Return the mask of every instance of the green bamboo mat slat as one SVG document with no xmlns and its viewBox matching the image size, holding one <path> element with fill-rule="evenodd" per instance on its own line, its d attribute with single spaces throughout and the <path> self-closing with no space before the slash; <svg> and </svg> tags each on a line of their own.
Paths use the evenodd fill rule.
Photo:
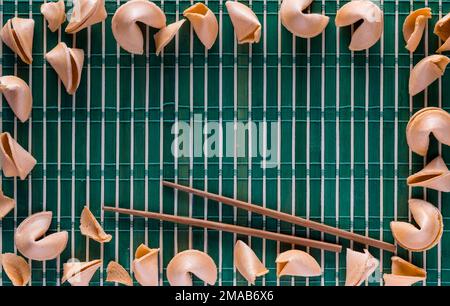
<svg viewBox="0 0 450 306">
<path fill-rule="evenodd" d="M 207 251 L 219 266 L 219 285 L 246 285 L 245 281 L 233 268 L 232 248 L 236 237 L 248 241 L 245 237 L 124 216 L 102 215 L 101 203 L 199 217 L 280 231 L 334 242 L 334 237 L 303 229 L 213 203 L 160 188 L 161 178 L 188 184 L 224 194 L 320 221 L 391 242 L 390 220 L 408 220 L 406 177 L 423 166 L 424 160 L 416 155 L 409 156 L 404 131 L 410 115 L 424 106 L 441 106 L 449 111 L 449 74 L 410 101 L 407 91 L 410 66 L 437 49 L 438 39 L 432 32 L 435 21 L 450 11 L 450 1 L 378 1 L 385 14 L 384 36 L 370 51 L 350 53 L 348 47 L 351 28 L 335 29 L 334 20 L 337 9 L 348 1 L 314 0 L 311 12 L 325 12 L 331 20 L 323 35 L 309 40 L 296 38 L 280 25 L 278 18 L 279 0 L 252 0 L 251 6 L 263 25 L 263 37 L 258 45 L 235 45 L 233 29 L 223 1 L 209 0 L 208 4 L 219 20 L 222 34 L 207 55 L 197 37 L 191 38 L 189 24 L 184 25 L 177 38 L 166 47 L 164 55 L 158 58 L 154 53 L 153 29 L 143 30 L 149 39 L 145 56 L 133 56 L 118 48 L 111 31 L 111 17 L 121 2 L 106 0 L 108 20 L 76 34 L 76 46 L 84 49 L 86 55 L 80 87 L 73 97 L 66 94 L 54 71 L 42 57 L 61 40 L 73 46 L 73 37 L 62 32 L 50 33 L 39 11 L 42 1 L 2 0 L 0 14 L 2 24 L 14 16 L 34 17 L 35 25 L 32 66 L 25 65 L 3 44 L 1 51 L 1 75 L 16 74 L 31 84 L 34 101 L 32 119 L 24 124 L 17 122 L 4 99 L 1 108 L 1 130 L 10 132 L 25 148 L 30 149 L 38 162 L 30 177 L 23 181 L 2 177 L 2 190 L 17 199 L 17 209 L 0 222 L 0 252 L 14 252 L 13 231 L 28 214 L 46 209 L 54 212 L 51 230 L 69 230 L 69 244 L 59 259 L 46 262 L 32 261 L 32 285 L 58 285 L 62 264 L 72 257 L 84 260 L 103 257 L 105 265 L 93 278 L 92 285 L 104 284 L 106 263 L 115 259 L 129 270 L 135 248 L 145 241 L 152 247 L 161 247 L 162 263 L 164 268 L 175 253 L 190 247 Z M 193 119 L 195 114 L 203 114 L 203 120 L 229 122 L 236 120 L 275 123 L 280 125 L 279 167 L 261 169 L 261 157 L 231 158 L 174 158 L 171 153 L 172 125 L 176 118 L 185 122 Z M 342 285 L 345 280 L 345 253 L 340 255 L 314 250 L 310 252 L 325 269 L 322 277 L 276 279 L 274 262 L 278 252 L 289 249 L 289 245 L 253 238 L 250 244 L 271 271 L 256 284 L 277 285 Z M 450 285 L 450 235 L 445 231 L 440 245 L 425 253 L 411 254 L 399 249 L 399 255 L 427 268 L 427 285 Z M 409 11 L 425 5 L 432 9 L 433 17 L 429 22 L 426 37 L 412 57 L 405 48 L 401 32 L 403 22 Z M 94 242 L 87 242 L 78 229 L 81 210 L 86 202 L 114 239 L 102 247 Z M 441 206 L 446 228 L 449 214 L 449 195 L 415 188 L 410 194 Z M 168 22 L 174 22 L 192 1 L 155 1 L 166 13 Z M 381 260 L 380 268 L 368 285 L 379 285 L 380 272 L 390 272 L 390 253 L 371 249 L 372 254 Z M 429 158 L 438 155 L 440 147 L 433 141 Z M 450 161 L 450 148 L 441 147 L 444 160 Z M 0 279 L 3 285 L 12 285 L 3 272 Z M 162 282 L 167 285 L 166 272 L 161 270 Z M 268 147 L 277 150 L 277 145 L 268 141 Z M 340 241 L 345 248 L 351 246 L 348 241 Z"/>
</svg>

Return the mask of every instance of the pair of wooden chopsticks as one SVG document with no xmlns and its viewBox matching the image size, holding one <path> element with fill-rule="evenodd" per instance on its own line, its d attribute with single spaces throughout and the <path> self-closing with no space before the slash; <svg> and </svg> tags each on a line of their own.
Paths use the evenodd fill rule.
<svg viewBox="0 0 450 306">
<path fill-rule="evenodd" d="M 196 227 L 200 227 L 251 236 L 284 242 L 286 243 L 305 246 L 336 252 L 340 252 L 343 248 L 339 245 L 333 244 L 325 242 L 312 240 L 304 238 L 272 232 L 256 229 L 240 226 L 217 222 L 180 216 L 144 211 L 104 206 L 103 209 L 107 211 L 143 217 L 153 219 L 188 225 Z"/>
<path fill-rule="evenodd" d="M 218 195 L 167 181 L 163 181 L 163 185 L 222 203 L 270 217 L 330 234 L 357 242 L 393 252 L 396 250 L 395 245 L 330 226 L 278 211 L 266 208 L 242 201 Z M 195 226 L 252 236 L 315 248 L 336 252 L 340 252 L 342 248 L 340 245 L 277 233 L 256 229 L 228 224 L 192 218 L 165 214 L 110 207 L 105 207 L 102 208 L 107 211 L 133 215 L 154 219 Z"/>
</svg>

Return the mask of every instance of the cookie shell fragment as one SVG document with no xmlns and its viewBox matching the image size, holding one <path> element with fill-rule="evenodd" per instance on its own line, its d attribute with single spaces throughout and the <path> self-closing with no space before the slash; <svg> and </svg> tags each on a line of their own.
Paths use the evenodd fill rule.
<svg viewBox="0 0 450 306">
<path fill-rule="evenodd" d="M 293 276 L 298 276 L 307 277 L 318 276 L 322 274 L 322 270 L 320 266 L 317 262 L 312 256 L 307 253 L 303 251 L 292 249 L 279 254 L 276 259 L 277 277 L 286 276 L 288 275 Z"/>
<path fill-rule="evenodd" d="M 40 10 L 42 14 L 46 20 L 48 24 L 48 27 L 52 33 L 59 29 L 62 24 L 66 19 L 65 9 L 65 5 L 63 0 L 59 0 L 58 2 L 47 2 L 42 4 L 40 8 Z"/>
<path fill-rule="evenodd" d="M 383 277 L 384 282 L 384 286 L 410 286 L 420 281 L 425 281 L 427 274 L 425 270 L 414 265 L 406 261 L 399 257 L 395 256 L 391 258 L 392 264 L 391 270 L 391 274 L 384 274 Z"/>
<path fill-rule="evenodd" d="M 95 260 L 87 262 L 69 261 L 63 265 L 63 275 L 61 283 L 69 282 L 73 286 L 88 286 L 92 278 L 98 269 L 102 265 L 102 261 L 98 259 L 99 260 Z"/>
<path fill-rule="evenodd" d="M 107 269 L 107 276 L 106 281 L 111 282 L 115 282 L 120 283 L 127 286 L 133 286 L 133 282 L 128 272 L 118 263 L 114 261 L 112 261 L 108 264 Z"/>
<path fill-rule="evenodd" d="M 184 17 L 189 20 L 196 34 L 199 39 L 207 49 L 210 49 L 213 45 L 218 35 L 218 22 L 216 17 L 212 11 L 204 4 L 200 2 L 198 2 L 184 11 L 183 14 Z"/>
<path fill-rule="evenodd" d="M 15 200 L 4 195 L 3 191 L 1 189 L 0 191 L 0 220 L 7 215 L 10 211 L 14 209 L 15 205 Z"/>
<path fill-rule="evenodd" d="M 12 253 L 5 253 L 0 255 L 0 262 L 5 273 L 11 281 L 14 286 L 25 286 L 30 281 L 31 275 L 31 269 L 27 261 L 22 257 Z"/>
<path fill-rule="evenodd" d="M 70 34 L 74 34 L 88 27 L 101 22 L 107 18 L 107 12 L 106 12 L 104 0 L 74 0 L 74 6 L 72 10 L 72 13 L 69 19 L 69 22 L 65 30 L 65 32 Z"/>
<path fill-rule="evenodd" d="M 413 96 L 421 92 L 427 88 L 431 84 L 438 79 L 444 74 L 446 67 L 450 61 L 450 59 L 446 56 L 436 54 L 425 57 L 414 66 L 410 74 L 409 83 L 409 94 Z"/>
<path fill-rule="evenodd" d="M 179 30 L 186 20 L 184 19 L 183 19 L 168 25 L 167 26 L 160 29 L 154 36 L 155 43 L 156 49 L 156 55 L 159 55 L 160 53 L 164 48 L 175 36 Z"/>
<path fill-rule="evenodd" d="M 258 43 L 261 37 L 261 24 L 258 19 L 255 13 L 247 6 L 239 2 L 235 1 L 226 1 L 225 4 L 235 32 L 237 40 L 239 44 L 252 43 Z"/>
<path fill-rule="evenodd" d="M 364 249 L 364 252 L 358 252 L 347 248 L 346 263 L 346 277 L 345 286 L 359 286 L 376 270 L 379 265 L 379 261 L 370 254 L 368 250 Z"/>
<path fill-rule="evenodd" d="M 111 234 L 106 234 L 101 226 L 87 206 L 85 206 L 81 214 L 80 221 L 80 228 L 81 234 L 86 236 L 98 242 L 103 243 L 109 242 L 112 238 Z"/>
<path fill-rule="evenodd" d="M 417 48 L 423 36 L 424 31 L 426 27 L 428 20 L 432 17 L 430 8 L 422 8 L 414 11 L 409 14 L 406 18 L 403 25 L 403 37 L 407 44 L 406 44 L 405 48 L 411 52 L 414 52 Z"/>
<path fill-rule="evenodd" d="M 32 51 L 34 31 L 34 27 L 35 23 L 33 19 L 25 18 L 13 17 L 7 21 L 1 30 L 0 35 L 4 43 L 21 58 L 21 60 L 27 64 L 31 64 L 33 59 L 32 56 Z"/>
<path fill-rule="evenodd" d="M 0 133 L 0 163 L 2 168 L 3 174 L 7 177 L 18 177 L 22 180 L 24 180 L 32 170 L 36 164 L 36 160 L 31 154 L 18 144 L 14 138 L 7 132 Z"/>
<path fill-rule="evenodd" d="M 240 240 L 238 240 L 235 245 L 234 250 L 234 264 L 236 268 L 243 277 L 250 283 L 254 286 L 256 278 L 264 275 L 268 273 L 269 271 L 260 260 L 255 253 L 247 244 Z"/>
<path fill-rule="evenodd" d="M 434 29 L 434 34 L 436 34 L 443 41 L 442 45 L 438 48 L 436 52 L 442 52 L 450 50 L 450 13 L 449 13 L 443 17 L 436 22 Z"/>
</svg>

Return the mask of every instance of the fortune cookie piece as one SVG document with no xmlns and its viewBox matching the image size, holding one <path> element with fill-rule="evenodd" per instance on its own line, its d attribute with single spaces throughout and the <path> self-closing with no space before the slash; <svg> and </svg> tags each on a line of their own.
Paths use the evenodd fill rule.
<svg viewBox="0 0 450 306">
<path fill-rule="evenodd" d="M 346 263 L 346 279 L 345 286 L 359 286 L 376 270 L 379 265 L 379 261 L 370 254 L 368 250 L 365 249 L 364 252 L 358 252 L 347 248 Z"/>
<path fill-rule="evenodd" d="M 14 239 L 18 251 L 26 257 L 30 259 L 43 261 L 53 259 L 62 253 L 66 247 L 68 239 L 68 233 L 65 231 L 57 232 L 52 234 L 46 235 L 52 220 L 52 211 L 43 211 L 45 212 L 36 213 L 30 216 L 20 223 L 15 232 Z"/>
<path fill-rule="evenodd" d="M 98 242 L 103 243 L 109 242 L 112 238 L 111 234 L 106 234 L 101 226 L 87 206 L 85 206 L 82 212 L 80 219 L 80 230 L 82 234 Z"/>
<path fill-rule="evenodd" d="M 7 215 L 10 211 L 14 209 L 15 205 L 15 200 L 4 195 L 3 191 L 1 189 L 0 191 L 0 220 Z"/>
<path fill-rule="evenodd" d="M 354 30 L 349 47 L 350 50 L 357 51 L 368 49 L 374 45 L 380 38 L 383 32 L 383 11 L 375 4 L 368 0 L 353 0 L 343 5 L 336 13 L 335 23 L 337 27 L 342 27 L 351 25 L 361 21 L 363 22 Z"/>
<path fill-rule="evenodd" d="M 320 266 L 317 262 L 312 256 L 305 252 L 300 250 L 292 249 L 279 254 L 276 259 L 277 273 L 277 277 L 280 277 L 288 275 L 293 276 L 300 276 L 305 277 L 318 276 L 322 274 L 322 270 Z"/>
<path fill-rule="evenodd" d="M 107 12 L 106 12 L 104 0 L 76 0 L 67 26 L 65 32 L 70 34 L 74 34 L 88 27 L 101 22 L 107 18 Z"/>
<path fill-rule="evenodd" d="M 415 199 L 409 199 L 409 208 L 412 216 L 417 226 L 407 222 L 397 221 L 392 221 L 390 225 L 394 238 L 399 245 L 408 250 L 416 252 L 423 251 L 430 249 L 436 245 L 439 242 L 443 232 L 443 221 L 441 212 L 432 204 L 423 200 Z"/>
<path fill-rule="evenodd" d="M 212 258 L 206 253 L 196 250 L 186 250 L 177 254 L 172 258 L 167 267 L 167 278 L 171 286 L 193 286 L 192 274 L 201 280 L 210 285 L 214 285 L 217 279 L 217 267 Z"/>
<path fill-rule="evenodd" d="M 216 17 L 212 11 L 204 4 L 200 2 L 198 2 L 187 9 L 183 12 L 183 16 L 190 21 L 194 30 L 196 34 L 199 39 L 207 49 L 210 49 L 213 45 L 218 35 L 218 22 Z"/>
<path fill-rule="evenodd" d="M 167 26 L 160 29 L 154 36 L 155 43 L 156 49 L 156 55 L 159 55 L 160 53 L 164 48 L 175 36 L 179 30 L 186 20 L 184 19 L 183 19 L 168 25 Z"/>
<path fill-rule="evenodd" d="M 325 29 L 329 21 L 329 17 L 321 14 L 310 13 L 310 14 L 304 12 L 311 4 L 313 0 L 283 0 L 281 4 L 279 13 L 282 23 L 290 32 L 299 37 L 306 38 L 312 38 L 322 33 Z"/>
<path fill-rule="evenodd" d="M 22 180 L 24 180 L 34 167 L 36 165 L 36 161 L 33 156 L 17 143 L 15 139 L 7 132 L 0 133 L 0 160 L 2 168 L 3 174 L 7 177 L 18 177 Z"/>
<path fill-rule="evenodd" d="M 60 79 L 64 85 L 68 94 L 73 95 L 76 91 L 80 83 L 82 70 L 84 59 L 84 50 L 75 48 L 70 48 L 63 42 L 61 42 L 45 55 L 46 59 L 54 69 Z"/>
<path fill-rule="evenodd" d="M 141 244 L 136 250 L 135 254 L 135 258 L 132 264 L 132 268 L 134 276 L 140 285 L 145 286 L 158 286 L 158 280 L 159 272 L 158 257 L 159 249 L 152 249 L 143 244 Z"/>
<path fill-rule="evenodd" d="M 102 265 L 102 261 L 98 259 L 99 260 L 93 260 L 89 262 L 69 261 L 63 265 L 63 276 L 61 282 L 63 283 L 67 281 L 73 286 L 88 286 L 92 278 L 98 269 Z"/>
<path fill-rule="evenodd" d="M 423 187 L 443 192 L 450 192 L 450 172 L 441 156 L 439 156 L 434 159 L 428 164 L 423 169 L 407 178 L 407 185 L 415 187 Z"/>
<path fill-rule="evenodd" d="M 393 256 L 391 259 L 392 263 L 391 274 L 384 274 L 383 277 L 384 282 L 384 286 L 410 286 L 420 281 L 425 281 L 427 274 L 425 270 L 414 265 L 408 262 L 397 256 Z"/>
<path fill-rule="evenodd" d="M 415 65 L 412 70 L 410 74 L 409 83 L 409 94 L 413 96 L 421 92 L 427 88 L 431 84 L 438 79 L 444 74 L 446 67 L 450 61 L 450 60 L 447 56 L 439 55 L 431 55 L 424 58 Z"/>
<path fill-rule="evenodd" d="M 242 241 L 238 240 L 235 245 L 234 250 L 234 264 L 236 268 L 243 277 L 251 284 L 255 284 L 256 277 L 262 276 L 268 273 L 269 271 L 263 264 L 252 249 L 248 245 Z"/>
<path fill-rule="evenodd" d="M 11 281 L 14 286 L 25 286 L 30 281 L 31 275 L 31 269 L 27 261 L 22 257 L 12 253 L 5 253 L 0 255 L 0 260 L 3 270 L 8 277 Z"/>
<path fill-rule="evenodd" d="M 52 33 L 59 29 L 62 24 L 66 20 L 65 7 L 64 0 L 60 0 L 57 2 L 47 2 L 42 4 L 40 10 L 42 14 L 48 23 L 48 27 Z"/>
<path fill-rule="evenodd" d="M 443 42 L 436 52 L 442 52 L 450 50 L 450 39 L 449 41 L 450 33 L 450 13 L 449 13 L 443 17 L 436 22 L 434 29 L 434 34 L 436 34 Z"/>
<path fill-rule="evenodd" d="M 239 44 L 252 43 L 258 43 L 260 39 L 261 35 L 261 24 L 258 19 L 255 13 L 247 6 L 239 2 L 235 1 L 226 1 L 225 4 L 235 32 L 237 40 Z"/>
<path fill-rule="evenodd" d="M 21 58 L 21 60 L 27 64 L 31 64 L 33 59 L 32 56 L 32 51 L 34 31 L 34 27 L 35 23 L 33 19 L 25 18 L 13 17 L 7 21 L 1 30 L 0 35 L 4 43 L 14 52 Z"/>
<path fill-rule="evenodd" d="M 106 281 L 111 282 L 115 282 L 128 286 L 133 286 L 133 282 L 128 272 L 118 263 L 114 261 L 112 261 L 108 264 L 107 269 L 107 276 Z"/>
<path fill-rule="evenodd" d="M 433 107 L 428 107 L 420 110 L 411 117 L 407 125 L 406 132 L 407 143 L 410 149 L 414 152 L 422 156 L 426 156 L 428 149 L 430 140 L 430 134 L 433 134 L 436 139 L 441 143 L 446 145 L 450 145 L 450 114 L 441 108 Z"/>
<path fill-rule="evenodd" d="M 13 76 L 0 76 L 0 92 L 5 98 L 7 102 L 18 119 L 22 122 L 27 121 L 31 115 L 33 102 L 31 90 L 27 83 L 19 77 Z"/>
<path fill-rule="evenodd" d="M 153 2 L 145 0 L 131 0 L 120 6 L 115 13 L 112 19 L 112 32 L 118 44 L 125 50 L 133 54 L 143 54 L 144 46 L 144 39 L 143 34 L 139 26 L 139 23 L 143 23 L 147 26 L 160 29 L 166 26 L 166 17 L 163 11 Z"/>
<path fill-rule="evenodd" d="M 427 22 L 431 17 L 431 8 L 422 8 L 414 11 L 409 14 L 406 18 L 403 25 L 403 35 L 404 39 L 407 43 L 405 47 L 411 52 L 415 51 L 422 38 Z"/>
</svg>

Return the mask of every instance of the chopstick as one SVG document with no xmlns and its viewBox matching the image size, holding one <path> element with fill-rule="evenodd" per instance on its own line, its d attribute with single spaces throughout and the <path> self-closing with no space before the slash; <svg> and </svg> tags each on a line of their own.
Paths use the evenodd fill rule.
<svg viewBox="0 0 450 306">
<path fill-rule="evenodd" d="M 187 217 L 151 212 L 105 206 L 102 206 L 103 210 L 106 211 L 137 216 L 171 222 L 189 225 L 192 226 L 224 231 L 272 240 L 298 245 L 340 253 L 342 249 L 340 245 L 319 241 L 288 235 L 240 226 L 234 225 Z"/>
<path fill-rule="evenodd" d="M 326 233 L 330 234 L 367 245 L 386 250 L 395 253 L 396 249 L 395 245 L 351 232 L 327 225 L 282 212 L 263 207 L 253 204 L 235 199 L 230 198 L 205 191 L 166 181 L 162 181 L 163 185 L 202 197 L 249 211 L 268 216 L 282 221 L 309 228 Z"/>
</svg>

